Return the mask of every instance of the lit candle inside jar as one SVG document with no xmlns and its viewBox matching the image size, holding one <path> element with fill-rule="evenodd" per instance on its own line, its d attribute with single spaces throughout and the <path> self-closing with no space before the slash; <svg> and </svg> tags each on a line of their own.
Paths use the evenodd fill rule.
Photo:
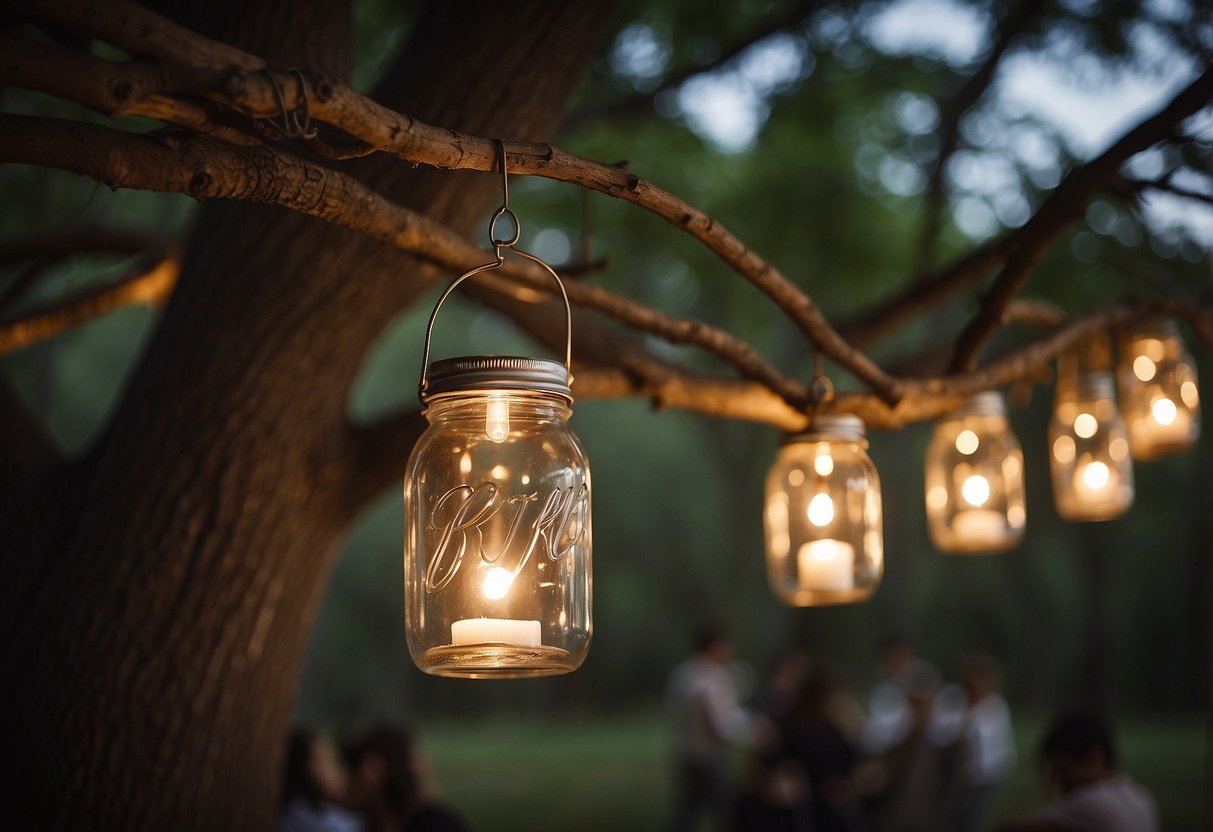
<svg viewBox="0 0 1213 832">
<path fill-rule="evenodd" d="M 1170 398 L 1160 397 L 1152 401 L 1150 413 L 1151 422 L 1147 429 L 1159 445 L 1172 442 L 1185 444 L 1191 441 L 1191 422 L 1188 410 L 1178 408 Z"/>
<path fill-rule="evenodd" d="M 1104 462 L 1096 460 L 1080 466 L 1074 478 L 1074 488 L 1077 496 L 1087 502 L 1097 502 L 1108 499 L 1114 492 L 1119 483 L 1115 472 Z"/>
<path fill-rule="evenodd" d="M 456 621 L 451 626 L 452 644 L 457 645 L 465 645 L 495 643 L 526 647 L 541 647 L 541 623 L 536 620 L 522 620 L 483 618 Z"/>
<path fill-rule="evenodd" d="M 954 514 L 951 525 L 952 532 L 960 543 L 977 547 L 997 546 L 1006 542 L 1007 524 L 1004 515 L 1000 512 L 988 509 L 965 509 Z"/>
<path fill-rule="evenodd" d="M 800 587 L 807 590 L 830 591 L 851 591 L 854 587 L 854 549 L 850 544 L 832 539 L 823 539 L 808 542 L 801 546 L 798 552 L 798 575 Z"/>
</svg>

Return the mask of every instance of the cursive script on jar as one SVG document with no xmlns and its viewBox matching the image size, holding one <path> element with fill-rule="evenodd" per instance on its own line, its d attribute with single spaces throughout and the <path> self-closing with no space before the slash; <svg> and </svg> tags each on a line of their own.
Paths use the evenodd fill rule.
<svg viewBox="0 0 1213 832">
<path fill-rule="evenodd" d="M 426 571 L 425 584 L 428 591 L 442 590 L 455 577 L 469 551 L 487 564 L 502 563 L 502 567 L 516 574 L 527 564 L 542 539 L 550 561 L 560 561 L 586 538 L 589 503 L 589 488 L 585 483 L 564 487 L 558 486 L 544 496 L 537 492 L 506 496 L 495 483 L 485 482 L 475 487 L 465 484 L 449 489 L 436 500 L 426 522 L 426 531 L 437 534 Z M 493 552 L 486 543 L 484 529 L 494 517 L 502 512 L 509 516 L 509 525 L 500 546 Z M 513 564 L 506 562 L 510 552 L 517 552 Z"/>
</svg>

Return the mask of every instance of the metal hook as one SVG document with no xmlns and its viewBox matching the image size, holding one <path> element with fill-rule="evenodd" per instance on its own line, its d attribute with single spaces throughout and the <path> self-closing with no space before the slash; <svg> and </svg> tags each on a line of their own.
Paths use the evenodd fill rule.
<svg viewBox="0 0 1213 832">
<path fill-rule="evenodd" d="M 302 71 L 293 67 L 287 70 L 295 75 L 299 83 L 303 102 L 302 107 L 302 123 L 297 112 L 288 109 L 283 92 L 275 76 L 269 69 L 263 70 L 270 82 L 281 113 L 282 123 L 269 119 L 269 123 L 289 138 L 314 139 L 318 134 L 318 130 L 310 125 L 310 98 L 307 83 Z"/>
<path fill-rule="evenodd" d="M 503 140 L 493 139 L 497 151 L 499 166 L 501 171 L 503 202 L 494 212 L 489 222 L 489 237 L 499 259 L 502 257 L 501 248 L 513 248 L 519 240 L 521 235 L 521 229 L 520 222 L 517 216 L 509 207 L 508 174 Z M 515 227 L 513 234 L 510 238 L 498 238 L 496 234 L 497 222 L 504 216 L 508 216 Z"/>
</svg>

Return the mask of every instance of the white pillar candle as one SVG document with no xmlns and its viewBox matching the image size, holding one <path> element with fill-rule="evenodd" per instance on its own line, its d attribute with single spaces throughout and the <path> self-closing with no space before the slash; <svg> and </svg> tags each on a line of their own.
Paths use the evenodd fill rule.
<svg viewBox="0 0 1213 832">
<path fill-rule="evenodd" d="M 1004 515 L 1000 512 L 988 509 L 966 509 L 956 513 L 952 519 L 951 528 L 959 544 L 982 548 L 1001 545 L 1006 541 L 1007 525 Z"/>
<path fill-rule="evenodd" d="M 483 618 L 456 621 L 451 626 L 452 644 L 459 645 L 498 643 L 526 647 L 541 647 L 541 623 L 536 620 L 522 620 Z"/>
<path fill-rule="evenodd" d="M 825 591 L 851 591 L 854 587 L 854 549 L 850 544 L 832 539 L 823 539 L 808 542 L 801 546 L 798 552 L 798 581 L 801 589 Z"/>
</svg>

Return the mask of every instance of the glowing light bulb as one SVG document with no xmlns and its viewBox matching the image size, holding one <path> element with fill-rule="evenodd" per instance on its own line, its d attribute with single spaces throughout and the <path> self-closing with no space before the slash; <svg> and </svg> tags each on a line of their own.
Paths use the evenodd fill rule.
<svg viewBox="0 0 1213 832">
<path fill-rule="evenodd" d="M 1164 397 L 1155 400 L 1151 406 L 1151 412 L 1154 419 L 1157 423 L 1164 426 L 1168 426 L 1174 423 L 1178 414 L 1177 408 L 1174 402 L 1168 398 Z"/>
<path fill-rule="evenodd" d="M 503 443 L 508 438 L 510 431 L 510 425 L 509 402 L 505 397 L 490 395 L 486 404 L 485 432 L 489 439 L 496 443 Z"/>
<path fill-rule="evenodd" d="M 833 521 L 835 513 L 833 502 L 829 495 L 824 493 L 819 493 L 811 500 L 807 510 L 807 515 L 810 522 L 817 526 L 826 526 Z"/>
<path fill-rule="evenodd" d="M 487 574 L 483 583 L 482 590 L 486 598 L 493 600 L 499 600 L 506 595 L 515 576 L 507 570 L 499 567 L 493 567 Z"/>
<path fill-rule="evenodd" d="M 1143 382 L 1148 382 L 1156 375 L 1156 364 L 1152 359 L 1144 355 L 1139 355 L 1133 360 L 1132 369 L 1136 377 Z"/>
<path fill-rule="evenodd" d="M 978 448 L 980 443 L 977 435 L 973 430 L 965 429 L 958 434 L 955 442 L 957 450 L 961 453 L 967 455 L 973 454 Z"/>
<path fill-rule="evenodd" d="M 1094 461 L 1085 466 L 1082 475 L 1082 481 L 1087 488 L 1092 491 L 1099 491 L 1106 487 L 1110 479 L 1110 472 L 1108 466 L 1104 463 L 1100 461 Z"/>
<path fill-rule="evenodd" d="M 1074 431 L 1077 436 L 1085 439 L 1094 436 L 1098 427 L 1098 423 L 1094 415 L 1086 412 L 1082 412 L 1074 419 Z"/>
<path fill-rule="evenodd" d="M 972 475 L 967 478 L 962 485 L 961 491 L 964 498 L 971 506 L 982 506 L 990 497 L 990 486 L 986 478 L 980 475 Z"/>
<path fill-rule="evenodd" d="M 828 476 L 834 471 L 834 465 L 832 457 L 827 453 L 818 455 L 814 460 L 814 470 L 818 475 L 823 477 Z"/>
</svg>

